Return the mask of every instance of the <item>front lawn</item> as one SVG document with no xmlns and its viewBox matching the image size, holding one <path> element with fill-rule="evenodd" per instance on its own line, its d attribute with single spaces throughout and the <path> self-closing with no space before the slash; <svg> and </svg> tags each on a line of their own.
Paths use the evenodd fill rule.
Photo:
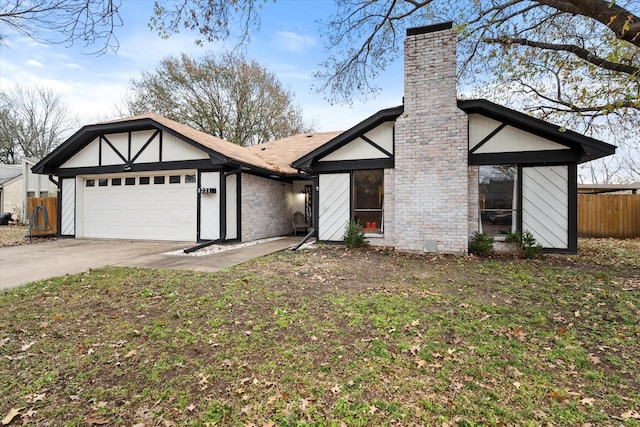
<svg viewBox="0 0 640 427">
<path fill-rule="evenodd" d="M 640 241 L 582 240 L 580 255 L 531 261 L 502 257 L 484 259 L 401 254 L 377 250 L 355 251 L 325 246 L 309 251 L 283 252 L 213 274 L 106 267 L 78 275 L 53 279 L 2 292 L 0 301 L 0 417 L 14 425 L 128 425 L 348 426 L 421 425 L 460 426 L 491 425 L 640 426 Z"/>
</svg>

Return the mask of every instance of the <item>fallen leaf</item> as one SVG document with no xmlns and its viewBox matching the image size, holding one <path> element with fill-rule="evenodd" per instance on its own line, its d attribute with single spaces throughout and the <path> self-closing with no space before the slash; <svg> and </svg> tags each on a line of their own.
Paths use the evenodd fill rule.
<svg viewBox="0 0 640 427">
<path fill-rule="evenodd" d="M 310 402 L 310 400 L 303 398 L 304 399 L 300 399 L 299 408 L 302 411 L 306 411 Z"/>
<path fill-rule="evenodd" d="M 137 353 L 137 351 L 136 350 L 132 350 L 130 351 L 125 355 L 125 359 L 128 359 L 136 355 Z"/>
<path fill-rule="evenodd" d="M 414 327 L 418 326 L 420 323 L 420 321 L 416 319 L 417 320 L 413 320 L 411 323 L 411 326 Z"/>
<path fill-rule="evenodd" d="M 26 402 L 29 403 L 34 403 L 43 400 L 46 394 L 45 393 L 41 394 L 39 394 L 34 393 L 26 396 L 25 397 Z"/>
<path fill-rule="evenodd" d="M 10 341 L 10 338 L 7 337 L 0 340 L 0 347 L 4 346 L 6 344 Z"/>
<path fill-rule="evenodd" d="M 196 409 L 196 405 L 192 404 L 190 404 L 186 409 L 191 412 Z"/>
<path fill-rule="evenodd" d="M 449 355 L 451 355 L 457 350 L 449 348 L 447 351 L 448 356 Z"/>
<path fill-rule="evenodd" d="M 104 425 L 109 423 L 111 421 L 107 419 L 99 417 L 97 414 L 93 414 L 86 417 L 86 423 L 91 426 L 94 425 Z"/>
<path fill-rule="evenodd" d="M 513 334 L 517 340 L 522 341 L 524 341 L 525 335 L 523 329 L 518 327 L 519 328 L 514 328 L 513 333 Z"/>
<path fill-rule="evenodd" d="M 588 398 L 586 397 L 582 399 L 581 398 L 580 403 L 581 403 L 588 406 L 593 406 L 593 404 L 595 400 L 594 398 Z"/>
<path fill-rule="evenodd" d="M 625 419 L 629 419 L 640 420 L 640 413 L 634 410 L 630 410 L 621 414 L 621 417 Z"/>
<path fill-rule="evenodd" d="M 1 420 L 2 425 L 7 425 L 11 423 L 14 418 L 18 415 L 23 408 L 11 408 L 5 417 Z"/>
<path fill-rule="evenodd" d="M 330 389 L 335 394 L 337 394 L 341 392 L 342 390 L 341 386 L 337 385 L 336 385 Z"/>
<path fill-rule="evenodd" d="M 26 418 L 31 418 L 38 412 L 32 408 L 30 408 L 27 412 L 22 415 L 21 418 L 23 418 L 23 420 Z"/>
<path fill-rule="evenodd" d="M 370 405 L 369 410 L 369 414 L 374 414 L 376 412 L 378 408 L 374 405 Z"/>
<path fill-rule="evenodd" d="M 513 385 L 518 389 L 520 389 L 521 385 L 522 384 L 517 381 L 516 381 L 512 383 L 514 384 Z"/>
<path fill-rule="evenodd" d="M 416 362 L 417 368 L 424 368 L 426 365 L 426 361 L 424 360 L 419 360 L 417 361 Z"/>
<path fill-rule="evenodd" d="M 594 354 L 589 354 L 589 361 L 593 364 L 595 365 L 600 363 L 600 358 L 593 355 Z"/>
<path fill-rule="evenodd" d="M 62 316 L 61 314 L 57 314 L 54 316 L 55 320 L 59 321 L 62 320 Z"/>
<path fill-rule="evenodd" d="M 30 347 L 34 345 L 36 343 L 33 341 L 28 344 L 26 344 L 21 347 L 21 351 L 27 351 Z"/>
</svg>

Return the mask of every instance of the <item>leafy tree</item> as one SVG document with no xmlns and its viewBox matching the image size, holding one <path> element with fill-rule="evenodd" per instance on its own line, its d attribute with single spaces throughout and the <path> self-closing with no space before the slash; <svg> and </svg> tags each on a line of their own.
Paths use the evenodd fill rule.
<svg viewBox="0 0 640 427">
<path fill-rule="evenodd" d="M 610 140 L 622 146 L 625 157 L 605 160 L 589 166 L 593 168 L 601 164 L 607 175 L 622 165 L 631 175 L 638 156 L 637 131 L 640 126 L 640 3 L 636 0 L 485 0 L 464 1 L 425 0 L 336 0 L 337 12 L 325 25 L 330 54 L 316 74 L 319 84 L 317 88 L 335 102 L 348 102 L 357 94 L 365 97 L 378 91 L 375 78 L 393 60 L 401 56 L 406 27 L 453 20 L 459 35 L 459 82 L 465 93 L 488 98 L 596 137 Z M 155 25 L 165 35 L 184 27 L 199 31 L 205 41 L 224 39 L 230 35 L 229 22 L 237 23 L 242 41 L 260 25 L 256 14 L 267 0 L 251 0 L 227 2 L 220 0 L 181 0 L 174 9 L 157 7 L 156 15 L 172 25 Z"/>
<path fill-rule="evenodd" d="M 119 44 L 113 30 L 123 24 L 119 14 L 120 0 L 0 0 L 0 22 L 3 27 L 17 32 L 35 40 L 46 43 L 59 43 L 72 45 L 75 41 L 84 43 L 85 47 L 96 44 L 100 45 L 94 53 L 104 53 L 109 50 L 117 51 Z M 4 41 L 6 34 L 0 33 L 0 44 Z"/>
<path fill-rule="evenodd" d="M 1 119 L 0 132 L 0 159 L 12 163 L 18 162 L 23 156 L 41 159 L 61 143 L 72 128 L 73 124 L 70 118 L 67 107 L 63 104 L 60 97 L 51 90 L 39 87 L 29 88 L 17 85 L 8 91 L 0 91 L 0 115 Z"/>
<path fill-rule="evenodd" d="M 283 88 L 275 76 L 255 62 L 236 54 L 226 53 L 219 56 L 206 56 L 197 60 L 184 54 L 179 57 L 168 57 L 161 62 L 154 72 L 143 72 L 142 77 L 131 81 L 130 94 L 126 107 L 131 114 L 154 112 L 240 145 L 253 145 L 307 131 L 300 110 L 293 103 L 293 95 Z"/>
</svg>

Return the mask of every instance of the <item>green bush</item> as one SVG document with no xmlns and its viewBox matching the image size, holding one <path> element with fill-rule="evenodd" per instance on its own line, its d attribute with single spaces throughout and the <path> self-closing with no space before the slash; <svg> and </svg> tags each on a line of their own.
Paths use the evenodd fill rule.
<svg viewBox="0 0 640 427">
<path fill-rule="evenodd" d="M 542 258 L 544 256 L 543 252 L 543 248 L 541 244 L 537 243 L 532 233 L 527 230 L 520 232 L 512 232 L 507 235 L 505 242 L 518 244 L 520 255 L 525 258 L 532 259 Z"/>
<path fill-rule="evenodd" d="M 485 255 L 492 252 L 493 248 L 494 240 L 493 236 L 489 235 L 485 233 L 480 233 L 476 231 L 472 235 L 469 245 L 469 253 L 480 256 Z"/>
<path fill-rule="evenodd" d="M 364 247 L 368 246 L 368 241 L 366 240 L 362 231 L 362 227 L 359 222 L 352 221 L 347 224 L 345 228 L 345 232 L 343 236 L 343 240 L 345 244 L 348 248 L 357 248 Z"/>
</svg>

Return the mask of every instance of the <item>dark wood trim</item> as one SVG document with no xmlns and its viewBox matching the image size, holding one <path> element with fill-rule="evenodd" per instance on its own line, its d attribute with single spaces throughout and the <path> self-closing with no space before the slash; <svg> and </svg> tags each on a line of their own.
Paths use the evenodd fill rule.
<svg viewBox="0 0 640 427">
<path fill-rule="evenodd" d="M 393 154 L 389 152 L 370 139 L 364 135 L 363 134 L 360 138 L 380 151 L 384 154 L 391 158 L 392 156 L 393 158 Z M 393 135 L 392 138 L 393 140 Z"/>
<path fill-rule="evenodd" d="M 517 217 L 516 231 L 521 233 L 523 230 L 523 169 L 523 165 L 518 163 L 517 168 L 517 208 L 516 210 L 518 219 Z"/>
<path fill-rule="evenodd" d="M 242 240 L 242 229 L 241 212 L 242 206 L 241 199 L 242 201 L 241 192 L 242 188 L 241 184 L 242 172 L 237 174 L 237 183 L 236 181 L 237 189 L 237 201 L 236 199 L 237 206 L 237 210 L 236 214 L 237 218 L 237 240 L 241 242 Z"/>
<path fill-rule="evenodd" d="M 103 135 L 103 139 L 111 148 L 120 158 L 123 162 L 123 163 L 127 164 L 129 162 L 128 161 L 115 147 L 109 140 L 106 136 Z"/>
<path fill-rule="evenodd" d="M 129 173 L 146 172 L 165 171 L 183 169 L 198 169 L 213 170 L 217 171 L 222 169 L 222 165 L 212 165 L 209 160 L 189 160 L 185 161 L 177 161 L 158 163 L 140 163 L 131 165 L 131 170 L 125 171 L 126 164 L 104 166 L 98 167 L 84 167 L 60 169 L 57 175 L 61 177 L 69 177 L 81 175 L 95 175 L 119 173 L 117 174 Z"/>
<path fill-rule="evenodd" d="M 102 136 L 101 134 L 98 138 L 98 166 L 102 166 Z"/>
<path fill-rule="evenodd" d="M 488 165 L 511 164 L 517 163 L 520 164 L 531 164 L 544 165 L 564 163 L 579 162 L 579 155 L 570 150 L 547 150 L 545 151 L 529 151 L 523 152 L 499 153 L 469 154 L 469 165 Z"/>
<path fill-rule="evenodd" d="M 350 172 L 354 170 L 379 169 L 388 169 L 394 167 L 394 158 L 380 159 L 349 160 L 345 161 L 317 162 L 313 164 L 312 169 L 316 172 L 322 173 L 333 172 Z"/>
<path fill-rule="evenodd" d="M 577 253 L 578 247 L 577 243 L 578 239 L 578 201 L 577 180 L 578 182 L 577 173 L 577 163 L 568 164 L 568 210 L 569 208 L 568 217 L 568 253 Z"/>
<path fill-rule="evenodd" d="M 503 129 L 508 125 L 506 123 L 502 123 L 488 135 L 484 138 L 475 146 L 468 153 L 472 154 L 489 141 L 495 136 Z"/>
<path fill-rule="evenodd" d="M 141 148 L 134 156 L 131 160 L 131 163 L 134 163 L 150 144 L 161 131 L 158 128 L 153 134 Z"/>
</svg>

